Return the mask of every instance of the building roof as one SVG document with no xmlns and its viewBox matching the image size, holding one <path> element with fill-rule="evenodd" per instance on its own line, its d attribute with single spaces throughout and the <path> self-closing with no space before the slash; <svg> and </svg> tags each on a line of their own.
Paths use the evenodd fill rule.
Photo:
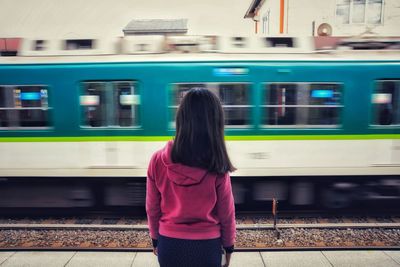
<svg viewBox="0 0 400 267">
<path fill-rule="evenodd" d="M 187 19 L 132 19 L 128 24 L 123 30 L 124 34 L 148 34 L 181 33 L 187 33 Z"/>
<path fill-rule="evenodd" d="M 253 0 L 250 6 L 245 14 L 244 18 L 253 18 L 256 14 L 259 8 L 261 7 L 265 0 Z"/>
</svg>

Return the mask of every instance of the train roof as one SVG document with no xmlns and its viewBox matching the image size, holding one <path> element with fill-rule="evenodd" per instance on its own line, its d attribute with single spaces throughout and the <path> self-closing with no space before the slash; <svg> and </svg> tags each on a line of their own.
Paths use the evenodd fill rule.
<svg viewBox="0 0 400 267">
<path fill-rule="evenodd" d="M 187 62 L 275 62 L 279 61 L 284 62 L 291 62 L 295 61 L 302 62 L 312 62 L 316 61 L 321 62 L 382 62 L 400 62 L 400 55 L 398 51 L 394 52 L 385 51 L 385 53 L 368 52 L 362 53 L 322 53 L 300 54 L 219 54 L 212 53 L 190 54 L 178 54 L 174 53 L 162 54 L 136 55 L 104 55 L 82 56 L 59 56 L 37 57 L 0 57 L 0 64 L 53 64 L 76 63 L 82 64 L 87 63 L 143 63 L 174 62 L 178 63 Z"/>
<path fill-rule="evenodd" d="M 266 62 L 289 61 L 310 62 L 314 61 L 323 62 L 350 62 L 355 61 L 370 62 L 375 61 L 400 62 L 400 39 L 395 38 L 375 39 L 346 39 L 332 38 L 327 40 L 336 42 L 333 47 L 317 47 L 319 43 L 326 43 L 326 38 L 325 40 L 302 37 L 237 37 L 169 35 L 171 36 L 129 36 L 111 39 L 98 39 L 94 38 L 58 40 L 54 40 L 6 38 L 0 39 L 0 52 L 4 55 L 0 57 L 0 64 L 39 64 L 86 63 L 161 62 Z"/>
</svg>

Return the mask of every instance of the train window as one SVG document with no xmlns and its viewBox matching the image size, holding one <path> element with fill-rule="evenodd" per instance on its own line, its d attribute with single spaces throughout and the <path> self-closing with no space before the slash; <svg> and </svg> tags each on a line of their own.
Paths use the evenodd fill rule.
<svg viewBox="0 0 400 267">
<path fill-rule="evenodd" d="M 169 123 L 171 128 L 175 127 L 175 118 L 178 107 L 180 104 L 183 98 L 188 91 L 195 88 L 207 88 L 206 84 L 198 83 L 191 83 L 189 84 L 174 84 L 171 91 L 170 92 L 170 98 L 169 113 L 170 123 Z"/>
<path fill-rule="evenodd" d="M 96 127 L 107 126 L 107 116 L 106 107 L 107 103 L 106 96 L 106 83 L 100 82 L 92 82 L 88 83 L 84 83 L 83 90 L 83 94 L 80 98 L 80 103 L 83 107 L 84 118 L 83 125 L 86 126 Z"/>
<path fill-rule="evenodd" d="M 89 39 L 68 39 L 70 40 L 65 40 L 65 43 L 64 50 L 76 50 L 89 49 L 93 49 L 95 44 L 95 40 Z"/>
<path fill-rule="evenodd" d="M 172 93 L 171 98 L 171 102 L 176 111 L 183 98 L 188 91 L 192 89 L 199 88 L 203 88 L 205 89 L 207 87 L 206 84 L 196 83 L 192 83 L 194 84 L 175 84 L 173 89 L 171 93 Z"/>
<path fill-rule="evenodd" d="M 210 90 L 216 92 L 219 97 L 221 101 L 224 110 L 225 120 L 225 125 L 230 126 L 235 126 L 250 125 L 250 107 L 249 103 L 250 99 L 249 92 L 249 84 L 233 83 L 235 84 L 219 84 L 215 87 L 211 87 Z"/>
<path fill-rule="evenodd" d="M 82 88 L 82 93 L 80 97 L 80 102 L 83 114 L 82 126 L 89 127 L 131 127 L 139 125 L 139 112 L 140 98 L 138 91 L 137 84 L 130 81 L 110 81 L 106 82 L 84 82 Z"/>
<path fill-rule="evenodd" d="M 139 123 L 139 110 L 140 98 L 138 94 L 138 90 L 136 86 L 131 82 L 113 82 L 114 100 L 116 104 L 115 124 L 121 126 L 126 127 L 137 126 Z"/>
<path fill-rule="evenodd" d="M 29 86 L 26 85 L 22 86 L 0 86 L 0 127 L 8 127 L 17 128 L 24 127 L 22 128 L 31 127 L 35 128 L 38 127 L 49 127 L 49 115 L 48 94 L 48 89 L 44 86 Z"/>
<path fill-rule="evenodd" d="M 240 48 L 246 47 L 246 38 L 244 37 L 232 37 L 232 42 L 233 46 Z"/>
<path fill-rule="evenodd" d="M 46 46 L 46 41 L 44 40 L 35 40 L 33 48 L 33 50 L 38 51 L 40 51 L 45 50 Z"/>
<path fill-rule="evenodd" d="M 170 123 L 171 127 L 174 127 L 174 123 L 176 112 L 181 100 L 187 91 L 193 88 L 204 88 L 209 90 L 219 97 L 223 106 L 225 118 L 225 124 L 229 127 L 235 127 L 248 126 L 250 123 L 250 110 L 252 106 L 250 104 L 250 84 L 242 83 L 189 83 L 187 84 L 174 84 L 171 93 L 171 99 L 169 108 L 170 110 Z"/>
<path fill-rule="evenodd" d="M 341 107 L 341 88 L 339 84 L 327 83 L 271 83 L 264 86 L 265 93 L 262 107 L 263 111 L 263 116 L 262 123 L 267 126 L 290 127 L 327 127 L 338 126 L 340 123 L 339 119 Z"/>
<path fill-rule="evenodd" d="M 294 47 L 293 40 L 293 38 L 287 37 L 268 37 L 264 39 L 267 47 Z"/>
<path fill-rule="evenodd" d="M 376 84 L 375 91 L 372 97 L 373 110 L 372 123 L 374 125 L 400 125 L 400 80 L 386 80 L 384 81 L 378 81 Z"/>
</svg>

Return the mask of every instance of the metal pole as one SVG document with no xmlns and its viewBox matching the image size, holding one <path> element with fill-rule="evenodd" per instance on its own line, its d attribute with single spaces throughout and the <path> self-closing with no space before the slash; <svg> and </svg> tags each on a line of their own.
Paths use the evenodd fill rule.
<svg viewBox="0 0 400 267">
<path fill-rule="evenodd" d="M 280 233 L 278 228 L 277 227 L 278 213 L 277 215 L 278 202 L 276 198 L 273 198 L 272 201 L 272 212 L 274 219 L 274 224 L 273 226 L 276 232 L 277 238 L 278 239 L 280 239 Z"/>
</svg>

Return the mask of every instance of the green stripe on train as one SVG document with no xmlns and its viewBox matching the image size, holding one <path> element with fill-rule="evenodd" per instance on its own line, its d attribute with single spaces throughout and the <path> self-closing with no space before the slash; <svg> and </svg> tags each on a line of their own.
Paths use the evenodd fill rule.
<svg viewBox="0 0 400 267">
<path fill-rule="evenodd" d="M 248 141 L 271 140 L 361 140 L 384 139 L 400 139 L 400 134 L 365 134 L 361 135 L 264 135 L 242 136 L 226 136 L 225 139 L 229 141 Z M 141 141 L 139 142 L 164 141 L 171 140 L 173 136 L 89 136 L 84 137 L 0 137 L 0 142 L 89 142 L 112 141 Z"/>
</svg>

